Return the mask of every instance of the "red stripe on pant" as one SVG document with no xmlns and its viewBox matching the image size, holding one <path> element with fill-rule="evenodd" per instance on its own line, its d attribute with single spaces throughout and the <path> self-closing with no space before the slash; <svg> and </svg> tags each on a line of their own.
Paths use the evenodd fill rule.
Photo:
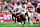
<svg viewBox="0 0 40 27">
<path fill-rule="evenodd" d="M 20 14 L 17 16 L 20 17 L 22 15 Z"/>
</svg>

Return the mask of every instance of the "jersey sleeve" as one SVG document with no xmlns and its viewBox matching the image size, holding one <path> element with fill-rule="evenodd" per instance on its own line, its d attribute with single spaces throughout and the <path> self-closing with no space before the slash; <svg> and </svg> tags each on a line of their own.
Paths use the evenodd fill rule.
<svg viewBox="0 0 40 27">
<path fill-rule="evenodd" d="M 35 8 L 33 6 L 33 10 L 35 13 Z"/>
</svg>

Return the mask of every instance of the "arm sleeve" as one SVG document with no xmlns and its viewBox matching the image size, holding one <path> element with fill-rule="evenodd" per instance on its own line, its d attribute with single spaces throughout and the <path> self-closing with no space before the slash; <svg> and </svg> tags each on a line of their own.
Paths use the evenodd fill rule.
<svg viewBox="0 0 40 27">
<path fill-rule="evenodd" d="M 33 12 L 35 12 L 35 8 L 33 6 Z"/>
</svg>

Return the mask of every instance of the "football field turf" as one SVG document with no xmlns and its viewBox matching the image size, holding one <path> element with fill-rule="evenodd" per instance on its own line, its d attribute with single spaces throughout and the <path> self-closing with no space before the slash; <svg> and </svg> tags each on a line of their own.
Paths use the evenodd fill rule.
<svg viewBox="0 0 40 27">
<path fill-rule="evenodd" d="M 0 21 L 0 27 L 18 27 L 22 27 L 22 24 L 21 24 L 18 26 L 18 21 L 16 24 L 12 22 L 7 22 L 1 23 Z M 37 23 L 32 25 L 27 22 L 26 23 L 23 27 L 40 27 L 40 22 L 38 21 L 39 22 L 35 22 Z"/>
</svg>

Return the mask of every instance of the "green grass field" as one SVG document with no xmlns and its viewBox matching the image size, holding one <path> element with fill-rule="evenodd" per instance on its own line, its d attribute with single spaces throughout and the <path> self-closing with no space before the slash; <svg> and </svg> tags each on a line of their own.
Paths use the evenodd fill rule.
<svg viewBox="0 0 40 27">
<path fill-rule="evenodd" d="M 15 25 L 13 22 L 7 22 L 1 23 L 0 21 L 0 27 L 22 27 L 22 24 L 19 25 L 21 26 L 18 26 L 18 21 Z M 32 25 L 27 22 L 26 23 L 23 27 L 40 27 L 40 22 L 35 22 L 37 23 Z"/>
</svg>

